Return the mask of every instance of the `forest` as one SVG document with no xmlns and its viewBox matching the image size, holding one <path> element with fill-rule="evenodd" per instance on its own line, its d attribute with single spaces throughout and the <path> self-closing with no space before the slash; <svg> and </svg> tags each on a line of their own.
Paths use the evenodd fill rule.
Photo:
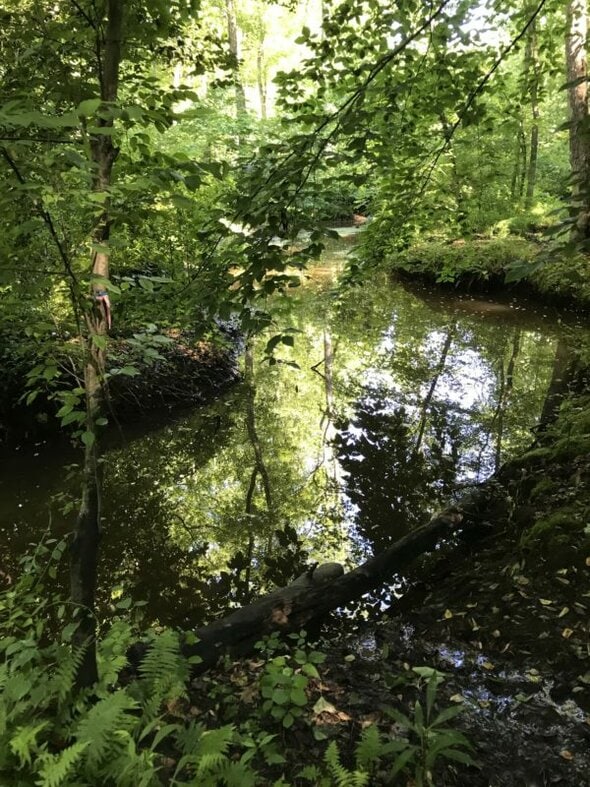
<svg viewBox="0 0 590 787">
<path fill-rule="evenodd" d="M 497 787 L 590 787 L 590 141 L 587 2 L 577 0 L 0 0 L 0 787 L 249 787 Z"/>
</svg>

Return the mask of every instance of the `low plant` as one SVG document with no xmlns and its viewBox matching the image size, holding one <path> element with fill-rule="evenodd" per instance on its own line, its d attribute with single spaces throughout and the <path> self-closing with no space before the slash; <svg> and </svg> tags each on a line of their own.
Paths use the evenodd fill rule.
<svg viewBox="0 0 590 787">
<path fill-rule="evenodd" d="M 297 718 L 301 718 L 308 703 L 307 689 L 311 678 L 320 678 L 316 667 L 326 659 L 325 655 L 307 646 L 305 631 L 287 636 L 291 646 L 285 654 L 273 655 L 287 643 L 281 643 L 277 633 L 256 644 L 266 654 L 268 659 L 260 680 L 260 692 L 263 699 L 262 711 L 281 723 L 284 728 L 290 728 Z"/>
<path fill-rule="evenodd" d="M 100 784 L 106 787 L 189 787 L 248 787 L 252 785 L 290 786 L 290 782 L 282 771 L 287 765 L 302 766 L 307 756 L 291 749 L 284 731 L 306 717 L 311 685 L 319 676 L 317 667 L 326 657 L 307 643 L 304 631 L 282 641 L 276 634 L 259 643 L 264 657 L 258 688 L 262 701 L 260 708 L 236 701 L 235 687 L 223 688 L 224 678 L 211 678 L 220 710 L 231 700 L 239 709 L 229 723 L 220 723 L 218 712 L 204 713 L 193 705 L 195 697 L 191 676 L 191 660 L 182 653 L 182 634 L 170 629 L 140 633 L 133 626 L 129 599 L 120 599 L 115 606 L 115 615 L 97 644 L 100 680 L 90 689 L 78 692 L 74 681 L 84 653 L 71 643 L 77 624 L 76 608 L 46 589 L 44 577 L 55 575 L 55 566 L 66 550 L 66 543 L 47 540 L 22 561 L 20 576 L 10 589 L 0 594 L 0 784 L 6 787 L 69 787 Z M 390 707 L 384 711 L 403 729 L 406 737 L 393 737 L 374 724 L 363 731 L 354 750 L 352 767 L 347 767 L 335 740 L 329 743 L 320 764 L 307 766 L 296 776 L 297 784 L 307 781 L 318 787 L 355 787 L 391 782 L 409 768 L 418 787 L 432 784 L 432 770 L 440 757 L 470 765 L 469 744 L 463 735 L 445 726 L 461 709 L 452 707 L 434 715 L 436 684 L 440 677 L 433 670 L 426 689 L 426 706 L 417 701 L 411 718 Z M 142 655 L 132 675 L 128 672 L 130 646 L 139 642 Z"/>
<path fill-rule="evenodd" d="M 395 741 L 397 756 L 389 774 L 390 780 L 404 770 L 411 770 L 416 787 L 434 786 L 433 772 L 436 765 L 441 758 L 472 766 L 477 766 L 470 753 L 472 747 L 464 734 L 446 725 L 463 712 L 463 707 L 458 705 L 445 708 L 438 712 L 435 712 L 437 688 L 442 676 L 438 671 L 422 667 L 423 675 L 431 673 L 426 685 L 425 704 L 416 699 L 412 713 L 407 715 L 392 707 L 385 707 L 384 712 L 408 735 L 407 739 Z"/>
</svg>

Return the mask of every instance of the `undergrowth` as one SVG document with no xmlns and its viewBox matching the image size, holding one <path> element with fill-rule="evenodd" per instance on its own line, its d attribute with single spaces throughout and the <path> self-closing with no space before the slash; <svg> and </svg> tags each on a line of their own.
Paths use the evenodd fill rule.
<svg viewBox="0 0 590 787">
<path fill-rule="evenodd" d="M 352 751 L 340 748 L 337 739 L 328 743 L 321 758 L 311 763 L 291 748 L 284 731 L 295 725 L 313 741 L 312 697 L 321 681 L 318 668 L 325 656 L 308 645 L 303 631 L 287 643 L 274 636 L 260 643 L 262 667 L 250 689 L 250 701 L 241 703 L 230 680 L 211 680 L 210 693 L 221 698 L 217 713 L 200 713 L 195 704 L 199 699 L 190 672 L 197 657 L 185 658 L 182 646 L 188 635 L 169 629 L 140 633 L 134 628 L 126 600 L 119 602 L 119 615 L 109 622 L 98 643 L 99 682 L 86 691 L 76 692 L 75 679 L 83 654 L 71 644 L 77 624 L 76 609 L 45 592 L 44 578 L 66 551 L 65 542 L 46 541 L 22 561 L 20 578 L 0 598 L 0 783 L 5 787 L 71 787 L 94 786 L 147 787 L 191 785 L 241 787 L 252 785 L 339 787 L 406 783 L 409 773 L 418 787 L 434 784 L 432 774 L 443 759 L 472 765 L 468 741 L 462 734 L 443 726 L 461 711 L 456 706 L 435 713 L 437 685 L 442 675 L 425 667 L 428 678 L 421 687 L 426 701 L 418 699 L 408 715 L 390 706 L 384 707 L 384 718 L 389 718 L 389 732 L 382 731 L 376 723 L 355 732 L 356 743 Z M 140 639 L 145 653 L 135 673 L 130 674 L 127 652 Z M 391 736 L 391 719 L 400 733 Z M 234 721 L 225 720 L 231 707 Z"/>
</svg>

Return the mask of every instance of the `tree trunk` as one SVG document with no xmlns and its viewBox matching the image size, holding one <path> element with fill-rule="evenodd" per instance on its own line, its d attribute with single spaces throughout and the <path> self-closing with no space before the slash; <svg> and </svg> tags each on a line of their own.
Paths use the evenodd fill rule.
<svg viewBox="0 0 590 787">
<path fill-rule="evenodd" d="M 497 473 L 501 465 L 501 460 L 504 426 L 504 419 L 506 410 L 513 390 L 514 374 L 515 365 L 520 351 L 520 345 L 521 331 L 519 327 L 514 331 L 512 350 L 507 369 L 504 375 L 504 359 L 502 358 L 500 369 L 501 385 L 498 400 L 498 407 L 494 419 L 496 422 L 496 440 L 494 468 Z"/>
<path fill-rule="evenodd" d="M 95 170 L 93 190 L 106 195 L 103 213 L 93 234 L 94 249 L 91 260 L 93 308 L 87 315 L 86 358 L 84 372 L 86 399 L 86 424 L 82 500 L 71 545 L 70 582 L 72 602 L 81 605 L 80 622 L 74 637 L 74 644 L 84 647 L 84 658 L 78 673 L 77 682 L 79 689 L 93 685 L 98 679 L 96 660 L 94 601 L 97 577 L 98 550 L 101 526 L 101 468 L 99 446 L 97 435 L 97 421 L 105 412 L 105 379 L 106 341 L 110 325 L 110 304 L 105 286 L 109 279 L 109 257 L 108 246 L 110 223 L 108 194 L 111 183 L 113 165 L 118 152 L 114 146 L 110 133 L 97 133 L 91 138 L 90 151 Z M 97 51 L 101 53 L 99 78 L 101 98 L 104 103 L 117 100 L 121 51 L 121 40 L 123 13 L 123 0 L 108 0 L 106 28 L 103 42 L 97 38 Z M 98 126 L 110 131 L 113 124 L 112 119 L 99 119 Z"/>
<path fill-rule="evenodd" d="M 234 84 L 236 112 L 238 119 L 246 113 L 246 100 L 244 88 L 239 73 L 240 56 L 236 8 L 234 0 L 226 0 L 226 15 L 228 30 L 228 39 L 230 51 L 235 61 L 235 67 L 236 71 Z"/>
<path fill-rule="evenodd" d="M 528 91 L 529 92 L 532 121 L 530 136 L 530 144 L 525 202 L 525 210 L 530 210 L 533 202 L 537 173 L 538 148 L 539 132 L 539 99 L 540 67 L 538 53 L 538 45 L 536 31 L 536 21 L 533 21 L 528 34 L 525 58 L 526 62 L 525 71 L 529 82 Z"/>
<path fill-rule="evenodd" d="M 560 337 L 557 343 L 554 359 L 552 375 L 545 398 L 542 411 L 537 428 L 537 434 L 541 434 L 555 421 L 560 407 L 569 390 L 570 384 L 574 381 L 578 367 L 577 358 L 565 340 Z"/>
<path fill-rule="evenodd" d="M 321 622 L 329 612 L 361 596 L 389 580 L 397 573 L 426 552 L 434 550 L 441 540 L 447 538 L 456 530 L 462 528 L 463 513 L 453 507 L 437 515 L 426 525 L 415 530 L 395 543 L 381 554 L 368 560 L 355 570 L 345 573 L 339 564 L 330 563 L 309 571 L 289 586 L 275 591 L 211 624 L 195 631 L 198 641 L 195 645 L 185 646 L 184 651 L 187 656 L 200 656 L 201 662 L 193 668 L 196 674 L 214 666 L 222 655 L 240 657 L 249 654 L 258 640 L 273 631 L 279 631 L 284 634 L 315 626 Z M 142 646 L 136 646 L 130 655 L 130 662 L 136 665 L 143 652 Z M 466 518 L 472 523 L 479 515 L 471 512 Z M 484 509 L 482 505 L 474 502 L 473 507 Z M 486 504 L 490 493 L 486 493 Z"/>
<path fill-rule="evenodd" d="M 447 333 L 446 337 L 437 366 L 428 391 L 421 408 L 420 426 L 419 424 L 418 434 L 415 445 L 412 451 L 412 458 L 416 457 L 421 447 L 424 435 L 429 409 L 440 377 L 444 370 L 446 363 L 452 344 L 456 329 L 454 323 Z"/>
<path fill-rule="evenodd" d="M 257 83 L 260 107 L 260 117 L 263 121 L 267 119 L 267 71 L 264 60 L 264 37 L 262 33 L 258 42 L 257 53 Z"/>
<path fill-rule="evenodd" d="M 571 232 L 571 237 L 574 242 L 586 245 L 590 236 L 590 154 L 588 142 L 588 96 L 586 50 L 587 26 L 587 7 L 586 0 L 569 0 L 567 8 L 566 57 L 568 87 L 570 160 L 572 175 L 572 190 L 574 221 Z"/>
</svg>

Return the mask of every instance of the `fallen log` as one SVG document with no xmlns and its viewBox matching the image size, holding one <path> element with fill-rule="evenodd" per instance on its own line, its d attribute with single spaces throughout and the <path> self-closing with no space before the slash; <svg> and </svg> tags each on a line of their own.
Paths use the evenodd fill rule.
<svg viewBox="0 0 590 787">
<path fill-rule="evenodd" d="M 339 563 L 329 563 L 310 570 L 292 583 L 265 596 L 196 631 L 197 643 L 183 647 L 186 656 L 200 656 L 201 662 L 194 665 L 194 673 L 198 674 L 215 665 L 222 656 L 243 657 L 252 652 L 257 641 L 275 630 L 285 634 L 310 628 L 319 623 L 328 613 L 349 602 L 357 599 L 392 578 L 395 573 L 407 567 L 413 560 L 434 549 L 441 540 L 449 537 L 463 524 L 464 512 L 457 508 L 450 508 L 434 516 L 429 523 L 411 532 L 384 551 L 346 574 Z"/>
</svg>

